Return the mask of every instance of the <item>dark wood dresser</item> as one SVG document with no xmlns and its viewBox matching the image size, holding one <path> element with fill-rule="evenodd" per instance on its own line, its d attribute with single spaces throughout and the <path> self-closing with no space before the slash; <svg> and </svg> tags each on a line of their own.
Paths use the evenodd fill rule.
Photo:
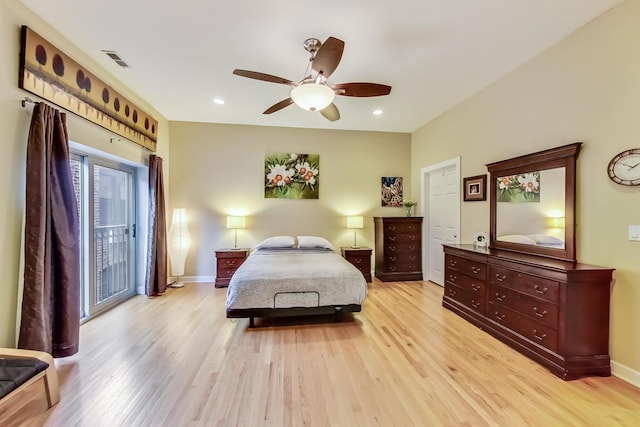
<svg viewBox="0 0 640 427">
<path fill-rule="evenodd" d="M 375 231 L 375 277 L 383 281 L 423 280 L 421 255 L 422 247 L 421 237 L 423 217 L 374 217 Z"/>
<path fill-rule="evenodd" d="M 475 248 L 471 245 L 444 245 L 445 259 L 445 283 L 443 306 L 449 309 L 517 350 L 542 364 L 562 379 L 568 380 L 587 375 L 610 376 L 609 333 L 610 288 L 613 269 L 487 248 Z"/>
</svg>

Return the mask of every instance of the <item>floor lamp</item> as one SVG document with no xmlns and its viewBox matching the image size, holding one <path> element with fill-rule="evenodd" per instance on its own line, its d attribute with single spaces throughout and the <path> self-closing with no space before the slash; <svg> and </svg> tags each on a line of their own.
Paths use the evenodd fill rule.
<svg viewBox="0 0 640 427">
<path fill-rule="evenodd" d="M 182 208 L 176 208 L 173 212 L 172 221 L 169 233 L 168 251 L 171 263 L 171 268 L 172 274 L 176 277 L 176 281 L 169 286 L 176 288 L 184 287 L 184 283 L 180 282 L 179 278 L 184 275 L 184 270 L 186 259 L 190 246 L 190 235 L 187 223 L 187 218 L 186 209 Z"/>
<path fill-rule="evenodd" d="M 357 229 L 362 229 L 363 227 L 363 216 L 348 216 L 347 219 L 347 228 L 352 229 L 354 229 L 354 243 L 351 247 L 354 249 L 358 249 L 359 247 L 357 244 Z"/>
</svg>

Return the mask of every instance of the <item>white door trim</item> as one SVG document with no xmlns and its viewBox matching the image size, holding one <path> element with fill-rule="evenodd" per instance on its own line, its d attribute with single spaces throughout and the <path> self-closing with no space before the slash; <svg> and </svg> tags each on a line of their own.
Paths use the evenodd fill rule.
<svg viewBox="0 0 640 427">
<path fill-rule="evenodd" d="M 456 171 L 455 176 L 457 182 L 461 182 L 461 157 L 458 156 L 421 169 L 421 211 L 424 217 L 424 222 L 422 230 L 423 264 L 422 269 L 424 274 L 426 274 L 425 280 L 428 280 L 430 255 L 429 250 L 430 245 L 429 238 L 429 220 L 428 215 L 429 187 L 429 175 L 435 171 L 454 166 Z M 458 207 L 455 211 L 454 223 L 458 231 L 456 238 L 458 244 L 460 241 L 460 200 L 458 197 Z"/>
</svg>

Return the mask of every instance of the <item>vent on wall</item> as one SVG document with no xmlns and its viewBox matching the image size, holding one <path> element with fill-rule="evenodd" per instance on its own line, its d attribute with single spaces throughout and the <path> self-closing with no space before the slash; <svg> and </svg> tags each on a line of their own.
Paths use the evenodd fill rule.
<svg viewBox="0 0 640 427">
<path fill-rule="evenodd" d="M 102 51 L 121 67 L 126 68 L 130 66 L 119 56 L 119 55 L 116 51 L 108 50 L 102 50 Z"/>
</svg>

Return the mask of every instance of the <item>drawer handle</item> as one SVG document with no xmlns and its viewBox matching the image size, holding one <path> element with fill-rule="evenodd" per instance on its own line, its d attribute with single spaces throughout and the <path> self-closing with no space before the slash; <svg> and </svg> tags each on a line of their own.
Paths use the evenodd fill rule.
<svg viewBox="0 0 640 427">
<path fill-rule="evenodd" d="M 387 248 L 391 251 L 396 251 L 396 247 L 394 246 L 390 246 Z"/>
<path fill-rule="evenodd" d="M 416 260 L 416 256 L 415 255 L 411 255 L 410 257 L 409 255 L 409 259 L 410 261 L 414 261 Z"/>
<path fill-rule="evenodd" d="M 455 296 L 457 293 L 457 291 L 453 289 L 449 289 L 449 292 L 450 296 Z"/>
<path fill-rule="evenodd" d="M 539 293 L 540 294 L 545 294 L 550 290 L 546 287 L 544 288 L 540 288 L 539 285 L 536 284 L 534 287 L 535 292 Z"/>
<path fill-rule="evenodd" d="M 506 316 L 505 314 L 500 315 L 499 312 L 496 311 L 494 314 L 495 316 L 498 321 L 502 321 Z"/>
<path fill-rule="evenodd" d="M 533 309 L 534 313 L 536 316 L 541 318 L 548 314 L 549 313 L 545 310 L 541 312 L 539 312 L 537 307 L 534 306 Z"/>
<path fill-rule="evenodd" d="M 389 227 L 388 225 L 388 230 L 393 231 L 395 231 L 396 227 L 392 225 L 390 225 Z"/>
<path fill-rule="evenodd" d="M 471 302 L 473 308 L 477 308 L 481 305 L 480 302 L 476 302 L 474 298 Z"/>
<path fill-rule="evenodd" d="M 481 286 L 479 285 L 474 284 L 476 283 L 472 283 L 471 288 L 472 286 L 472 290 L 476 292 L 481 289 Z"/>
<path fill-rule="evenodd" d="M 415 250 L 416 248 L 416 246 L 414 245 L 409 245 L 409 249 L 411 250 Z"/>
<path fill-rule="evenodd" d="M 456 276 L 452 274 L 450 274 L 449 278 L 451 282 L 455 282 L 457 280 L 457 276 Z"/>
<path fill-rule="evenodd" d="M 390 259 L 388 260 L 392 261 L 396 261 L 397 258 L 394 256 L 392 256 L 388 258 Z"/>
<path fill-rule="evenodd" d="M 353 259 L 353 263 L 354 261 L 357 265 L 358 264 L 362 263 L 362 259 L 358 258 L 354 258 L 356 259 Z"/>
<path fill-rule="evenodd" d="M 411 240 L 415 240 L 416 238 L 416 236 L 414 235 L 410 235 L 409 238 Z"/>
<path fill-rule="evenodd" d="M 229 266 L 235 265 L 235 262 L 237 261 L 233 260 L 228 260 L 227 263 L 227 265 L 231 265 Z"/>
<path fill-rule="evenodd" d="M 396 239 L 396 237 L 394 236 L 390 236 L 387 238 L 391 241 L 395 241 Z"/>
<path fill-rule="evenodd" d="M 506 295 L 502 294 L 501 296 L 499 293 L 496 293 L 495 296 L 496 296 L 496 300 L 500 301 L 501 303 L 506 297 Z"/>
<path fill-rule="evenodd" d="M 496 280 L 500 282 L 504 282 L 507 278 L 507 276 L 505 275 L 496 274 Z"/>
<path fill-rule="evenodd" d="M 396 267 L 394 266 L 390 266 L 389 269 L 391 271 L 395 271 L 396 269 Z"/>
<path fill-rule="evenodd" d="M 451 265 L 452 267 L 456 265 L 457 263 L 457 261 L 455 260 L 449 260 L 450 267 Z"/>
<path fill-rule="evenodd" d="M 533 333 L 534 336 L 537 340 L 542 341 L 547 337 L 547 334 L 545 333 L 544 332 L 541 336 L 537 335 L 537 330 L 535 329 L 534 328 Z"/>
<path fill-rule="evenodd" d="M 473 266 L 472 265 L 471 269 L 474 274 L 476 274 L 480 272 L 481 270 L 481 268 Z"/>
</svg>

